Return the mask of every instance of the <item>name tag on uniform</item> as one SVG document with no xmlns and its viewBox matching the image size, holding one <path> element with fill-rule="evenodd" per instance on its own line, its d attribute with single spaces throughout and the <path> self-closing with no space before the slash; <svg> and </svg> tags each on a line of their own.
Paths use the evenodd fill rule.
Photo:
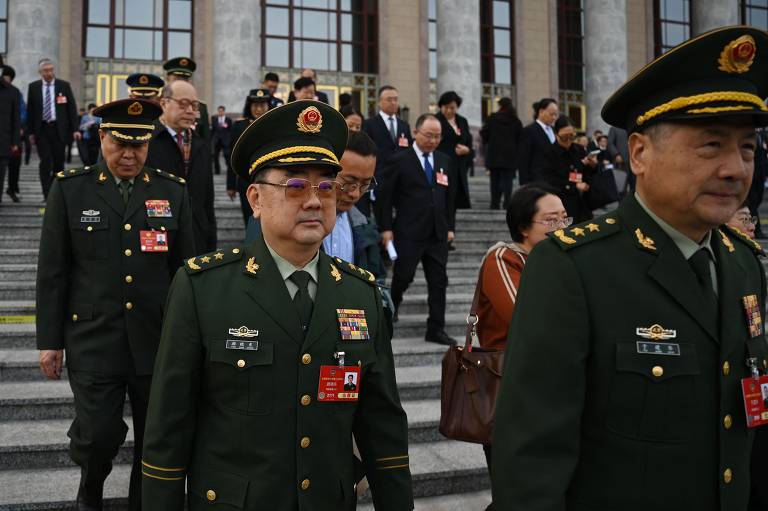
<svg viewBox="0 0 768 511">
<path fill-rule="evenodd" d="M 56 103 L 59 104 L 67 104 L 68 101 L 66 96 L 60 93 L 60 94 L 56 96 Z"/>
<path fill-rule="evenodd" d="M 259 347 L 259 341 L 245 341 L 229 339 L 225 341 L 225 345 L 226 349 L 235 350 L 257 351 Z"/>
<path fill-rule="evenodd" d="M 576 172 L 575 171 L 569 173 L 569 182 L 576 183 L 581 183 L 583 179 L 583 177 L 582 173 Z"/>
<path fill-rule="evenodd" d="M 747 427 L 752 428 L 768 424 L 768 375 L 757 377 L 751 377 L 742 379 L 742 388 L 746 414 Z"/>
<path fill-rule="evenodd" d="M 409 145 L 408 140 L 405 136 L 404 134 L 401 134 L 398 140 L 398 143 L 399 147 L 408 147 Z"/>
<path fill-rule="evenodd" d="M 353 340 L 365 340 L 370 339 L 370 336 L 364 310 L 352 309 L 336 309 L 337 317 L 340 329 L 341 339 L 346 341 Z"/>
<path fill-rule="evenodd" d="M 140 233 L 140 246 L 142 252 L 168 252 L 169 248 L 168 249 L 167 233 L 163 231 L 150 231 L 142 230 Z"/>
<path fill-rule="evenodd" d="M 445 174 L 441 168 L 440 171 L 435 174 L 437 184 L 443 186 L 447 187 L 449 184 L 448 177 L 446 173 Z"/>
<path fill-rule="evenodd" d="M 169 201 L 167 200 L 146 200 L 145 203 L 148 218 L 149 217 L 172 217 Z"/>
<path fill-rule="evenodd" d="M 680 344 L 675 343 L 647 342 L 648 341 L 637 341 L 637 352 L 643 354 L 667 355 L 674 356 L 681 356 Z"/>
<path fill-rule="evenodd" d="M 90 209 L 82 211 L 82 215 L 80 219 L 81 223 L 100 223 L 100 211 Z"/>
<path fill-rule="evenodd" d="M 360 367 L 356 366 L 341 366 L 325 365 L 320 367 L 320 374 L 318 392 L 318 401 L 325 402 L 354 402 L 358 400 L 361 385 L 360 376 Z"/>
</svg>

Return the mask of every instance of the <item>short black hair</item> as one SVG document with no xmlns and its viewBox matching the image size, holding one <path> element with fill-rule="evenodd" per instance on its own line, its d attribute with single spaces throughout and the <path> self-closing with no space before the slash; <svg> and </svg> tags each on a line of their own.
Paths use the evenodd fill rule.
<svg viewBox="0 0 768 511">
<path fill-rule="evenodd" d="M 533 218 L 538 211 L 537 204 L 538 200 L 547 195 L 557 195 L 556 191 L 547 185 L 538 183 L 521 186 L 513 193 L 506 211 L 506 221 L 512 240 L 516 242 L 522 242 L 524 238 L 522 231 L 529 228 L 533 222 Z"/>
<path fill-rule="evenodd" d="M 389 85 L 385 85 L 381 87 L 380 87 L 378 91 L 378 97 L 381 97 L 382 93 L 388 90 L 393 90 L 397 91 L 397 89 L 393 86 Z"/>
<path fill-rule="evenodd" d="M 308 77 L 301 77 L 294 82 L 293 86 L 296 91 L 303 89 L 310 86 L 315 86 L 315 81 Z"/>
<path fill-rule="evenodd" d="M 340 108 L 349 105 L 351 105 L 352 101 L 352 95 L 348 93 L 341 93 L 339 96 L 339 102 Z"/>
<path fill-rule="evenodd" d="M 280 82 L 279 77 L 276 73 L 272 72 L 269 72 L 265 74 L 263 82 L 264 81 L 271 81 Z"/>
<path fill-rule="evenodd" d="M 569 117 L 565 115 L 561 115 L 555 122 L 554 127 L 554 132 L 556 133 L 562 129 L 566 127 L 575 127 L 574 123 Z M 587 136 L 585 134 L 581 136 Z"/>
<path fill-rule="evenodd" d="M 433 119 L 439 122 L 439 121 L 435 115 L 430 113 L 424 113 L 419 116 L 416 121 L 414 128 L 415 130 L 419 130 L 427 119 Z"/>
<path fill-rule="evenodd" d="M 361 112 L 351 104 L 348 104 L 341 107 L 339 111 L 344 118 L 346 118 L 352 115 L 357 115 L 364 119 L 364 118 Z"/>
<path fill-rule="evenodd" d="M 438 101 L 438 106 L 441 107 L 450 103 L 455 102 L 458 108 L 462 103 L 462 98 L 454 91 L 445 91 L 440 97 Z"/>
<path fill-rule="evenodd" d="M 376 157 L 378 149 L 374 141 L 364 132 L 360 131 L 361 132 L 350 132 L 348 138 L 346 149 L 346 151 L 350 151 L 364 157 L 369 157 L 371 156 Z"/>
<path fill-rule="evenodd" d="M 15 78 L 16 74 L 14 68 L 10 66 L 6 65 L 2 67 L 2 76 L 9 76 L 12 82 Z"/>
<path fill-rule="evenodd" d="M 538 117 L 539 111 L 548 108 L 549 105 L 553 104 L 559 104 L 556 100 L 552 98 L 543 98 L 533 104 L 533 117 L 535 121 Z"/>
<path fill-rule="evenodd" d="M 593 136 L 597 136 L 598 134 L 602 135 L 603 133 L 603 131 L 599 129 L 595 130 L 594 129 Z"/>
<path fill-rule="evenodd" d="M 87 110 L 91 110 L 92 108 L 96 108 L 97 105 L 94 103 L 89 103 L 87 106 Z"/>
</svg>

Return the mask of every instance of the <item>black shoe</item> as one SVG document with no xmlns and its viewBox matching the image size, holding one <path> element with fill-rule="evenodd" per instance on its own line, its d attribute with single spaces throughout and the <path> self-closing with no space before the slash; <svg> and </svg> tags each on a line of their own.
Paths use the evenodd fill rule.
<svg viewBox="0 0 768 511">
<path fill-rule="evenodd" d="M 103 484 L 96 488 L 92 488 L 86 489 L 82 479 L 81 481 L 76 502 L 76 509 L 79 511 L 103 511 Z"/>
<path fill-rule="evenodd" d="M 11 198 L 12 202 L 16 203 L 20 202 L 20 200 L 17 195 L 9 190 L 9 191 L 6 192 L 9 197 Z"/>
<path fill-rule="evenodd" d="M 397 323 L 399 319 L 397 310 L 393 315 L 392 320 L 393 323 Z"/>
<path fill-rule="evenodd" d="M 455 251 L 456 249 L 456 248 L 451 241 L 449 244 L 448 242 L 448 251 Z"/>
<path fill-rule="evenodd" d="M 457 341 L 449 336 L 444 330 L 441 330 L 433 332 L 427 332 L 425 337 L 425 341 L 449 346 L 453 346 L 457 344 Z"/>
</svg>

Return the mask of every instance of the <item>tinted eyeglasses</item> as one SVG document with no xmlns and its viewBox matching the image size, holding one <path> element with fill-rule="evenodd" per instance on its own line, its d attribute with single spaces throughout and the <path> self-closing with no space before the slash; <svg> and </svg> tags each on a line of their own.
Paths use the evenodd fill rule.
<svg viewBox="0 0 768 511">
<path fill-rule="evenodd" d="M 374 176 L 370 181 L 361 183 L 355 182 L 347 182 L 342 179 L 339 183 L 341 190 L 348 193 L 353 193 L 359 189 L 360 193 L 365 193 L 373 189 L 377 186 L 377 182 Z"/>
<path fill-rule="evenodd" d="M 254 183 L 284 188 L 285 198 L 291 200 L 299 200 L 304 201 L 308 199 L 313 189 L 320 200 L 336 200 L 337 192 L 342 189 L 340 183 L 332 180 L 324 180 L 315 185 L 308 180 L 300 178 L 290 178 L 282 183 L 274 183 L 266 181 L 257 181 Z"/>
<path fill-rule="evenodd" d="M 553 219 L 547 219 L 540 221 L 533 221 L 533 223 L 537 223 L 543 225 L 550 230 L 559 229 L 563 229 L 569 227 L 573 222 L 573 217 L 565 217 L 567 218 Z"/>
<path fill-rule="evenodd" d="M 182 110 L 186 110 L 191 107 L 193 111 L 197 112 L 200 108 L 200 101 L 192 101 L 184 99 L 179 100 L 171 97 L 167 98 L 164 98 L 176 102 Z"/>
</svg>

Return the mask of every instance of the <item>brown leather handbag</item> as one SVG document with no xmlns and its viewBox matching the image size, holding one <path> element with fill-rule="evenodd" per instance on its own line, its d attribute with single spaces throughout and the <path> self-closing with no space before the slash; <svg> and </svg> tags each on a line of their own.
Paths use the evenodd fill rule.
<svg viewBox="0 0 768 511">
<path fill-rule="evenodd" d="M 504 351 L 500 350 L 473 346 L 473 342 L 477 337 L 476 326 L 478 322 L 477 312 L 480 290 L 481 277 L 478 279 L 470 312 L 467 318 L 467 326 L 464 346 L 451 346 L 443 358 L 442 365 L 440 433 L 447 438 L 486 445 L 490 445 L 495 416 L 496 400 L 500 386 L 504 355 Z"/>
</svg>

